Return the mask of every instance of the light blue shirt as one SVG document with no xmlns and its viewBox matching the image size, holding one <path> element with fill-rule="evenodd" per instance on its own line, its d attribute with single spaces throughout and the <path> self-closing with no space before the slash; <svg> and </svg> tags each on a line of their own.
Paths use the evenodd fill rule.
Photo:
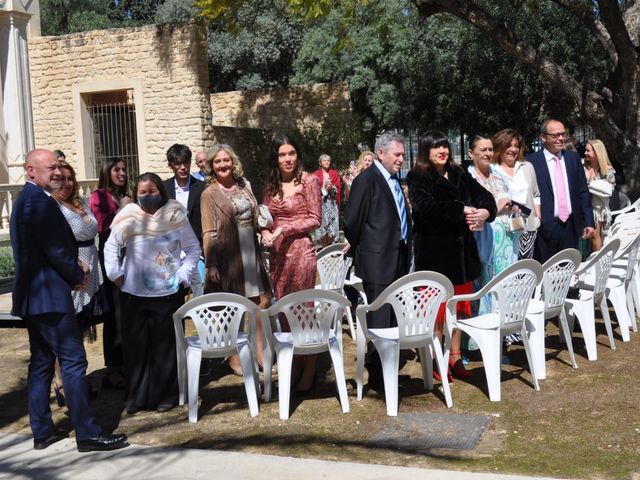
<svg viewBox="0 0 640 480">
<path fill-rule="evenodd" d="M 395 195 L 395 182 L 400 180 L 392 178 L 392 174 L 376 159 L 373 164 L 377 167 L 384 177 L 389 187 L 393 197 L 397 201 L 395 201 L 398 214 L 399 218 L 401 218 L 401 206 L 399 205 Z"/>
</svg>

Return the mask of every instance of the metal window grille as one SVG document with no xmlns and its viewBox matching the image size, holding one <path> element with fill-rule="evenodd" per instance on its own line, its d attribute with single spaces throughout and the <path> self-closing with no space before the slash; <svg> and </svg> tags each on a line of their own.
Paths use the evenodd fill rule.
<svg viewBox="0 0 640 480">
<path fill-rule="evenodd" d="M 90 137 L 92 142 L 91 149 L 93 155 L 91 159 L 97 176 L 98 176 L 103 162 L 108 158 L 113 157 L 121 158 L 125 161 L 129 183 L 133 183 L 139 174 L 138 152 L 135 107 L 134 102 L 124 102 L 120 103 L 96 103 L 87 106 L 91 123 L 92 133 Z"/>
</svg>

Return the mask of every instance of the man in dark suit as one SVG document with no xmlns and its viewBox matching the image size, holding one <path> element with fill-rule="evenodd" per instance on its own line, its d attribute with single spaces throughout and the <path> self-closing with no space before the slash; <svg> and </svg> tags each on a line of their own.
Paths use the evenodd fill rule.
<svg viewBox="0 0 640 480">
<path fill-rule="evenodd" d="M 541 224 L 538 231 L 534 253 L 534 258 L 543 263 L 561 250 L 568 248 L 578 248 L 580 237 L 587 239 L 592 237 L 595 231 L 591 200 L 582 163 L 577 153 L 564 150 L 567 134 L 563 124 L 556 120 L 546 120 L 541 127 L 541 139 L 543 143 L 543 149 L 525 157 L 534 167 L 540 192 L 541 214 Z"/>
<path fill-rule="evenodd" d="M 354 258 L 355 272 L 363 281 L 363 286 L 369 302 L 373 302 L 388 285 L 408 273 L 411 259 L 412 230 L 409 209 L 405 199 L 397 176 L 404 162 L 404 136 L 391 132 L 386 132 L 379 137 L 375 147 L 376 159 L 370 167 L 356 177 L 351 187 L 350 196 L 345 208 L 344 219 L 344 229 L 346 238 L 350 245 L 350 253 Z M 384 390 L 380 357 L 370 341 L 365 365 L 369 373 L 369 386 L 375 390 Z M 386 305 L 377 311 L 369 313 L 367 317 L 367 327 L 372 328 L 387 328 L 396 326 L 395 318 L 390 305 Z"/>
<path fill-rule="evenodd" d="M 10 224 L 10 232 L 16 266 L 14 281 L 12 314 L 23 318 L 28 330 L 31 355 L 28 374 L 28 398 L 30 423 L 34 438 L 34 448 L 40 450 L 66 437 L 66 433 L 54 428 L 49 403 L 55 358 L 59 359 L 70 418 L 76 432 L 78 451 L 113 450 L 127 446 L 127 435 L 104 435 L 89 404 L 88 385 L 85 375 L 87 363 L 81 332 L 76 318 L 70 288 L 84 288 L 88 266 L 78 261 L 78 250 L 74 236 L 56 202 L 49 194 L 60 187 L 60 171 L 57 156 L 49 150 L 34 150 L 27 155 L 25 167 L 27 180 L 13 207 Z"/>
<path fill-rule="evenodd" d="M 200 197 L 206 187 L 206 183 L 193 177 L 190 172 L 192 153 L 188 146 L 179 144 L 174 144 L 168 150 L 166 155 L 168 164 L 170 168 L 174 173 L 174 177 L 167 179 L 164 182 L 169 198 L 177 200 L 187 209 L 190 224 L 196 236 L 202 245 L 202 234 L 200 204 Z"/>
</svg>

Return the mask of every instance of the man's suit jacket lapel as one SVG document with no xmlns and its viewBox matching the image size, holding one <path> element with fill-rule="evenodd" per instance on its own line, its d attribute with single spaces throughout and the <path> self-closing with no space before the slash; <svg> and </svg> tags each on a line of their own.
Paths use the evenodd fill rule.
<svg viewBox="0 0 640 480">
<path fill-rule="evenodd" d="M 169 198 L 174 200 L 176 199 L 175 186 L 175 177 L 171 177 L 171 178 L 165 181 L 165 185 L 167 192 Z"/>
<path fill-rule="evenodd" d="M 553 201 L 554 195 L 553 186 L 547 165 L 546 159 L 542 150 L 540 150 L 534 155 L 536 155 L 539 168 L 536 171 L 538 186 L 540 191 L 546 190 L 551 197 L 552 202 Z"/>
<path fill-rule="evenodd" d="M 384 192 L 383 195 L 386 195 L 399 221 L 399 216 L 397 207 L 395 199 L 384 176 L 378 169 L 374 164 L 370 168 L 374 169 L 374 177 L 377 183 L 379 188 Z"/>
<path fill-rule="evenodd" d="M 196 179 L 191 175 L 190 174 L 189 181 L 189 192 L 187 204 L 187 209 L 189 213 L 189 214 L 193 211 L 194 203 L 196 199 L 198 192 L 194 192 L 194 186 L 196 183 Z"/>
</svg>

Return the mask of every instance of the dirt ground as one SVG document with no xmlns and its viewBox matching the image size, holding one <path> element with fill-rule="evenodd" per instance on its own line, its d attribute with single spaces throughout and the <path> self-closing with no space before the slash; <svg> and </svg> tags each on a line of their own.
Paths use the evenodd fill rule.
<svg viewBox="0 0 640 480">
<path fill-rule="evenodd" d="M 598 362 L 588 362 L 580 333 L 575 335 L 574 341 L 579 369 L 571 368 L 566 350 L 560 350 L 557 326 L 549 325 L 547 329 L 547 376 L 537 393 L 532 387 L 522 346 L 512 347 L 508 352 L 511 362 L 502 369 L 502 402 L 489 402 L 481 361 L 475 360 L 468 365 L 474 375 L 469 381 L 456 380 L 452 385 L 453 408 L 447 409 L 441 391 L 425 392 L 422 385 L 420 364 L 410 357 L 400 373 L 411 375 L 410 381 L 403 383 L 398 418 L 387 417 L 383 398 L 370 391 L 361 402 L 355 398 L 355 344 L 345 335 L 345 365 L 350 397 L 350 414 L 341 413 L 332 373 L 325 360 L 320 362 L 319 383 L 310 395 L 292 399 L 290 420 L 279 420 L 277 399 L 267 404 L 261 403 L 259 417 L 250 418 L 241 378 L 233 376 L 225 365 L 215 365 L 210 375 L 201 378 L 199 420 L 195 425 L 187 422 L 187 406 L 182 406 L 164 414 L 149 411 L 127 416 L 123 409 L 122 391 L 101 390 L 94 404 L 99 421 L 105 428 L 127 433 L 135 444 L 242 451 L 300 457 L 407 466 L 594 479 L 628 478 L 640 480 L 640 450 L 639 377 L 640 339 L 632 332 L 631 342 L 625 343 L 616 335 L 616 351 L 609 349 L 603 324 L 598 323 Z M 486 415 L 492 419 L 475 450 L 446 450 L 402 449 L 373 445 L 369 440 L 390 422 L 397 422 L 402 415 L 417 412 Z M 0 431 L 29 434 L 26 385 L 29 347 L 26 329 L 0 329 Z M 90 382 L 99 389 L 103 363 L 101 342 L 87 344 Z M 65 408 L 58 408 L 52 396 L 52 408 L 55 419 L 61 426 L 71 428 Z"/>
</svg>

